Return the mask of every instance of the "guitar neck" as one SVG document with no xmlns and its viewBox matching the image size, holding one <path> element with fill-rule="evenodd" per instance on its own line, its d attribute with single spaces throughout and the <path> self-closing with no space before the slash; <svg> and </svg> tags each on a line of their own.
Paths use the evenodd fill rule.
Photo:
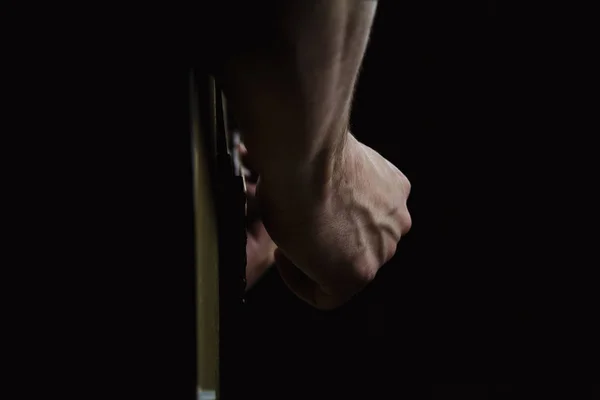
<svg viewBox="0 0 600 400">
<path fill-rule="evenodd" d="M 239 383 L 243 373 L 241 369 L 243 329 L 243 307 L 245 287 L 246 243 L 244 182 L 239 166 L 234 162 L 235 150 L 230 147 L 231 141 L 227 128 L 226 102 L 213 77 L 205 75 L 195 75 L 192 81 L 192 118 L 195 167 L 197 268 L 198 383 L 204 392 L 216 391 L 218 399 L 240 398 L 237 391 L 244 386 Z"/>
</svg>

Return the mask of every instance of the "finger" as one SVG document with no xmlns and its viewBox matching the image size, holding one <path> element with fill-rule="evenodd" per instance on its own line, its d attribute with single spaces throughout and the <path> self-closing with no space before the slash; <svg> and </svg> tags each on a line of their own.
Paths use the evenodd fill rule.
<svg viewBox="0 0 600 400">
<path fill-rule="evenodd" d="M 240 158 L 242 162 L 247 168 L 251 168 L 252 163 L 250 162 L 249 158 L 248 151 L 244 143 L 239 143 L 238 148 Z"/>
<path fill-rule="evenodd" d="M 248 237 L 246 249 L 247 251 L 247 261 L 249 265 L 251 261 L 256 262 L 265 262 L 269 264 L 274 264 L 274 251 L 277 247 L 272 240 L 262 223 L 257 223 L 253 228 L 252 232 L 248 232 Z"/>
<path fill-rule="evenodd" d="M 248 151 L 246 147 L 243 143 L 239 143 L 238 148 L 239 153 L 242 166 L 242 172 L 245 177 L 247 181 L 251 182 L 256 183 L 258 176 L 253 167 L 253 162 L 252 164 L 251 158 L 248 154 Z"/>
<path fill-rule="evenodd" d="M 241 168 L 241 172 L 244 177 L 247 181 L 256 182 L 255 175 L 251 170 L 247 168 L 242 164 Z"/>
<path fill-rule="evenodd" d="M 247 290 L 251 288 L 260 278 L 274 263 L 274 250 L 276 246 L 272 241 L 262 224 L 257 224 L 260 225 L 253 234 L 248 234 L 246 249 L 247 264 L 246 265 Z"/>
<path fill-rule="evenodd" d="M 252 183 L 247 183 L 246 188 L 247 202 L 246 217 L 247 228 L 255 224 L 260 218 L 259 208 L 258 203 L 256 196 L 256 184 Z"/>
<path fill-rule="evenodd" d="M 275 263 L 282 279 L 288 288 L 297 296 L 314 307 L 323 310 L 331 310 L 336 308 L 343 304 L 346 299 L 342 299 L 323 290 L 321 286 L 306 275 L 289 260 L 280 249 L 276 249 L 274 253 Z"/>
<path fill-rule="evenodd" d="M 246 184 L 246 193 L 249 198 L 255 198 L 256 194 L 256 188 L 257 184 L 255 183 L 251 183 L 251 182 Z"/>
<path fill-rule="evenodd" d="M 243 156 L 247 156 L 248 152 L 246 147 L 244 143 L 242 142 L 241 141 L 238 145 L 239 153 L 240 151 L 240 156 L 245 157 Z"/>
</svg>

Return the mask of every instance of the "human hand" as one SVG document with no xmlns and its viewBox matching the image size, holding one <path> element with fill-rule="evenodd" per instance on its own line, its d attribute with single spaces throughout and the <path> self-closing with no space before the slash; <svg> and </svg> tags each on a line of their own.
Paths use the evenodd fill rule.
<svg viewBox="0 0 600 400">
<path fill-rule="evenodd" d="M 247 151 L 244 145 L 240 144 L 239 149 L 243 167 L 243 172 L 246 178 L 246 194 L 247 198 L 246 229 L 247 240 L 246 245 L 246 278 L 247 282 L 246 289 L 250 290 L 260 278 L 274 263 L 274 251 L 276 247 L 265 228 L 261 219 L 256 198 L 256 179 L 253 179 L 253 173 L 249 170 Z"/>
<path fill-rule="evenodd" d="M 260 278 L 274 263 L 274 251 L 277 247 L 270 237 L 259 215 L 257 215 L 257 208 L 255 195 L 256 191 L 256 183 L 247 183 L 248 210 L 248 219 L 246 227 L 247 236 L 246 251 L 246 257 L 247 261 L 246 268 L 247 290 L 251 288 Z"/>
<path fill-rule="evenodd" d="M 300 298 L 319 309 L 333 309 L 345 303 L 372 280 L 381 266 L 395 254 L 398 241 L 411 228 L 411 219 L 406 204 L 410 190 L 410 182 L 397 168 L 372 149 L 360 143 L 349 134 L 342 150 L 335 155 L 327 166 L 329 177 L 324 184 L 319 180 L 294 175 L 286 182 L 280 181 L 275 185 L 258 183 L 257 194 L 265 227 L 278 248 L 275 252 L 275 261 L 284 282 Z"/>
</svg>

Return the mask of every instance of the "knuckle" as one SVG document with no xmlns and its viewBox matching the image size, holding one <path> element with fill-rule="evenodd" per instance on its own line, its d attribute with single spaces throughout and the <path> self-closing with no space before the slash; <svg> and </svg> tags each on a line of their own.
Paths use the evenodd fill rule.
<svg viewBox="0 0 600 400">
<path fill-rule="evenodd" d="M 402 174 L 402 178 L 401 180 L 402 184 L 405 194 L 406 198 L 408 198 L 410 194 L 412 186 L 412 185 L 410 181 L 406 176 L 407 175 Z"/>
<path fill-rule="evenodd" d="M 360 289 L 365 286 L 375 279 L 377 272 L 379 266 L 369 265 L 364 266 L 356 269 L 353 277 L 356 284 Z"/>
<path fill-rule="evenodd" d="M 402 226 L 402 235 L 404 235 L 410 231 L 413 223 L 412 218 L 410 213 L 407 208 L 402 214 L 402 218 L 401 222 Z"/>
</svg>

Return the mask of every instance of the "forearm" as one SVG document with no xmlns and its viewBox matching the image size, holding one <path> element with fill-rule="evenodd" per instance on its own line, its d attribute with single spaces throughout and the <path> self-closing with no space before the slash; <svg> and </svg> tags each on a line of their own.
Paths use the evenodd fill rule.
<svg viewBox="0 0 600 400">
<path fill-rule="evenodd" d="M 266 17 L 271 21 L 251 21 L 262 26 L 260 33 L 253 37 L 251 32 L 234 46 L 233 55 L 226 64 L 223 74 L 228 99 L 240 124 L 246 135 L 245 140 L 254 165 L 264 180 L 278 182 L 293 176 L 313 174 L 315 169 L 325 171 L 331 168 L 328 164 L 345 144 L 353 90 L 366 47 L 377 1 L 355 0 L 289 0 L 276 2 Z"/>
</svg>

